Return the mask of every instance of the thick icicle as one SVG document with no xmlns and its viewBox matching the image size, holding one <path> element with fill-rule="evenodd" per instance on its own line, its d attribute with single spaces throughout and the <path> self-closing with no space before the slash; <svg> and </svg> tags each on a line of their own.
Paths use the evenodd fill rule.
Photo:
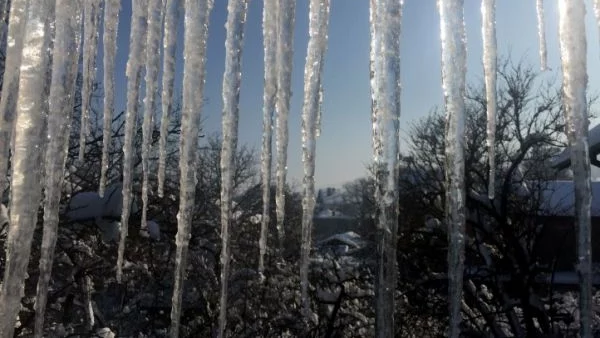
<svg viewBox="0 0 600 338">
<path fill-rule="evenodd" d="M 104 50 L 103 59 L 103 70 L 104 96 L 103 119 L 103 145 L 101 165 L 101 173 L 99 187 L 99 195 L 103 197 L 107 179 L 107 173 L 109 165 L 109 153 L 112 135 L 112 120 L 114 105 L 114 86 L 115 80 L 114 76 L 115 62 L 115 58 L 117 47 L 116 42 L 120 8 L 120 0 L 106 0 L 104 8 L 104 19 L 103 46 Z"/>
<path fill-rule="evenodd" d="M 310 299 L 308 293 L 309 282 L 308 278 L 310 255 L 312 244 L 312 232 L 315 201 L 314 180 L 317 122 L 320 106 L 322 73 L 325 53 L 327 46 L 330 0 L 311 0 L 309 15 L 309 38 L 304 75 L 304 98 L 302 116 L 302 147 L 303 153 L 302 157 L 304 169 L 303 190 L 303 207 L 301 249 L 300 279 L 301 283 L 301 296 L 303 308 L 303 313 L 306 319 L 310 318 Z"/>
<path fill-rule="evenodd" d="M 39 266 L 39 275 L 35 306 L 36 313 L 35 322 L 35 337 L 42 337 L 44 333 L 43 329 L 45 308 L 47 299 L 48 287 L 51 275 L 59 218 L 59 207 L 67 152 L 65 145 L 70 134 L 71 117 L 75 94 L 75 84 L 77 76 L 81 37 L 82 9 L 81 0 L 56 0 L 56 17 L 51 86 L 50 86 L 47 136 L 48 142 L 45 160 L 45 179 L 44 224 Z"/>
<path fill-rule="evenodd" d="M 287 167 L 288 127 L 288 118 L 290 106 L 291 88 L 291 79 L 293 63 L 293 48 L 295 17 L 296 0 L 280 0 L 277 15 L 278 25 L 277 48 L 277 90 L 276 109 L 277 113 L 276 126 L 276 150 L 277 154 L 276 171 L 276 214 L 277 220 L 276 224 L 279 236 L 280 245 L 283 243 L 284 235 L 285 199 L 285 190 Z"/>
<path fill-rule="evenodd" d="M 370 11 L 371 43 L 370 54 L 373 132 L 373 145 L 376 185 L 375 198 L 379 215 L 377 222 L 378 226 L 378 273 L 376 287 L 376 337 L 392 337 L 394 333 L 394 297 L 396 286 L 396 249 L 398 222 L 398 196 L 399 150 L 400 86 L 400 42 L 402 11 L 402 2 L 393 0 L 372 0 Z"/>
<path fill-rule="evenodd" d="M 164 53 L 163 60 L 162 97 L 162 112 L 160 129 L 159 150 L 158 185 L 158 196 L 163 198 L 164 190 L 167 152 L 166 148 L 169 122 L 169 116 L 172 109 L 173 101 L 173 87 L 174 81 L 175 61 L 177 34 L 177 24 L 179 13 L 180 0 L 166 0 L 165 16 L 163 42 Z"/>
<path fill-rule="evenodd" d="M 184 58 L 183 97 L 181 128 L 180 155 L 179 165 L 180 169 L 180 203 L 177 217 L 178 227 L 176 238 L 176 269 L 174 279 L 174 287 L 172 301 L 170 336 L 174 338 L 178 337 L 183 288 L 187 263 L 187 256 L 191 225 L 195 200 L 196 184 L 196 160 L 198 144 L 200 117 L 203 101 L 203 92 L 205 80 L 205 61 L 209 19 L 213 4 L 213 0 L 185 0 Z"/>
<path fill-rule="evenodd" d="M 264 86 L 263 109 L 263 129 L 262 144 L 261 165 L 262 191 L 263 211 L 261 221 L 261 229 L 259 243 L 259 272 L 262 274 L 264 270 L 264 258 L 267 248 L 267 234 L 270 218 L 271 181 L 272 157 L 272 126 L 277 87 L 276 51 L 277 43 L 277 19 L 278 1 L 274 0 L 265 0 L 263 10 L 263 33 L 264 55 Z"/>
<path fill-rule="evenodd" d="M 496 117 L 496 94 L 497 72 L 497 53 L 496 30 L 495 7 L 495 0 L 482 0 L 481 10 L 482 14 L 482 32 L 484 49 L 483 52 L 483 59 L 487 109 L 487 139 L 489 168 L 490 166 L 489 174 L 488 197 L 493 200 L 495 193 L 495 147 Z"/>
<path fill-rule="evenodd" d="M 127 80 L 127 100 L 125 130 L 123 150 L 124 155 L 123 160 L 123 187 L 122 191 L 123 201 L 123 206 L 121 218 L 120 238 L 118 251 L 117 270 L 117 281 L 121 284 L 122 278 L 122 270 L 125 247 L 132 202 L 133 158 L 133 142 L 135 134 L 136 120 L 138 113 L 138 105 L 140 93 L 140 87 L 144 55 L 144 40 L 147 28 L 147 20 L 148 0 L 133 0 L 132 5 L 132 20 L 130 38 L 129 55 L 126 72 Z"/>
<path fill-rule="evenodd" d="M 19 77 L 23 46 L 23 38 L 25 31 L 25 26 L 27 19 L 28 0 L 12 0 L 10 10 L 9 18 L 5 67 L 0 102 L 0 197 L 8 186 L 8 177 L 7 173 L 12 135 L 13 137 L 14 122 L 19 82 Z"/>
<path fill-rule="evenodd" d="M 156 103 L 158 84 L 161 34 L 163 11 L 162 0 L 149 0 L 148 13 L 148 28 L 146 48 L 146 79 L 145 77 L 146 88 L 144 115 L 142 130 L 142 167 L 143 171 L 142 186 L 142 207 L 141 226 L 146 227 L 147 220 L 149 172 L 149 164 L 150 146 L 152 141 L 153 127 L 153 117 L 156 107 Z"/>
<path fill-rule="evenodd" d="M 221 289 L 219 323 L 219 332 L 218 337 L 224 338 L 227 324 L 227 303 L 228 283 L 230 260 L 229 231 L 232 215 L 233 182 L 235 167 L 235 155 L 238 137 L 239 98 L 241 83 L 241 63 L 243 47 L 244 29 L 246 19 L 248 0 L 229 0 L 228 5 L 228 14 L 226 26 L 226 32 L 225 51 L 226 55 L 222 94 L 223 100 L 222 132 L 221 169 L 221 197 L 220 201 L 221 213 L 221 235 L 222 245 L 220 258 L 221 266 Z"/>
<path fill-rule="evenodd" d="M 547 49 L 545 33 L 545 27 L 544 4 L 544 0 L 536 0 L 536 6 L 538 26 L 539 51 L 540 59 L 540 66 L 542 71 L 547 70 Z"/>
<path fill-rule="evenodd" d="M 442 52 L 442 78 L 445 101 L 446 118 L 447 124 L 445 157 L 446 155 L 446 222 L 448 226 L 449 303 L 450 324 L 449 329 L 449 337 L 454 338 L 460 335 L 462 288 L 463 283 L 465 232 L 465 197 L 464 174 L 465 170 L 463 149 L 464 143 L 465 106 L 464 98 L 465 92 L 466 57 L 466 40 L 463 16 L 464 0 L 440 0 L 439 4 Z"/>
<path fill-rule="evenodd" d="M 80 134 L 79 155 L 78 157 L 79 161 L 84 161 L 86 138 L 89 133 L 89 118 L 91 106 L 91 98 L 92 90 L 96 75 L 96 60 L 98 48 L 98 36 L 101 0 L 85 0 L 84 11 L 84 34 L 85 38 L 83 41 L 83 73 L 82 94 L 81 117 Z"/>
<path fill-rule="evenodd" d="M 49 53 L 51 24 L 54 19 L 54 1 L 30 1 L 26 12 L 27 19 L 23 39 L 24 47 L 20 67 L 20 73 L 15 123 L 14 148 L 12 163 L 10 212 L 10 222 L 6 244 L 7 257 L 0 297 L 0 337 L 12 337 L 17 314 L 21 306 L 20 301 L 24 291 L 24 284 L 30 255 L 32 238 L 37 221 L 38 207 L 41 197 L 42 166 L 38 165 L 43 161 L 43 150 L 46 139 L 42 134 L 45 127 L 47 112 L 47 94 L 49 67 Z"/>
<path fill-rule="evenodd" d="M 585 23 L 585 3 L 581 0 L 559 0 L 559 38 L 563 76 L 563 90 L 566 118 L 568 127 L 567 132 L 571 153 L 571 159 L 575 189 L 575 206 L 578 229 L 578 270 L 580 278 L 580 295 L 579 299 L 580 319 L 580 337 L 592 337 L 593 313 L 591 248 L 591 175 L 588 138 L 588 128 L 589 124 L 586 94 L 588 80 L 586 59 L 587 49 Z"/>
</svg>

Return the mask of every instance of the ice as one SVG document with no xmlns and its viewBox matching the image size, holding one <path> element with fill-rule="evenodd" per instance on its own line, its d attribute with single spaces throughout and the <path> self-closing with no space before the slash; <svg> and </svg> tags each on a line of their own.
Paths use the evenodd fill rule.
<svg viewBox="0 0 600 338">
<path fill-rule="evenodd" d="M 495 147 L 496 117 L 496 94 L 497 72 L 497 53 L 495 9 L 495 0 L 483 0 L 481 8 L 482 16 L 482 32 L 484 49 L 483 54 L 484 75 L 485 79 L 487 122 L 487 138 L 489 170 L 488 195 L 490 199 L 494 199 L 495 191 Z"/>
<path fill-rule="evenodd" d="M 79 155 L 78 160 L 83 162 L 85 153 L 86 139 L 89 134 L 90 126 L 89 118 L 91 106 L 91 99 L 92 91 L 96 75 L 96 60 L 98 48 L 98 37 L 101 0 L 84 0 L 84 30 L 83 51 L 83 76 L 82 93 L 81 116 L 80 134 Z"/>
<path fill-rule="evenodd" d="M 19 81 L 20 68 L 23 46 L 23 39 L 27 17 L 27 8 L 28 0 L 12 0 L 10 9 L 8 30 L 6 56 L 0 103 L 0 114 L 1 118 L 0 129 L 0 194 L 3 194 L 8 186 L 8 177 L 7 173 L 11 143 L 13 132 Z"/>
<path fill-rule="evenodd" d="M 394 330 L 394 297 L 396 282 L 396 250 L 398 219 L 399 136 L 400 98 L 400 41 L 402 10 L 402 1 L 381 0 L 371 2 L 370 14 L 371 44 L 370 56 L 373 132 L 373 149 L 377 183 L 375 193 L 375 199 L 379 215 L 377 220 L 378 234 L 378 269 L 375 289 L 376 293 L 376 337 L 392 337 Z"/>
<path fill-rule="evenodd" d="M 42 337 L 44 333 L 43 329 L 45 308 L 57 236 L 57 231 L 59 220 L 59 210 L 64 171 L 67 154 L 65 144 L 70 133 L 71 115 L 75 93 L 75 83 L 77 76 L 81 37 L 82 6 L 80 0 L 57 0 L 56 5 L 56 16 L 51 85 L 49 95 L 49 105 L 47 135 L 48 142 L 45 160 L 45 199 L 43 204 L 44 210 L 44 224 L 39 266 L 40 275 L 38 280 L 35 307 L 36 312 L 35 323 L 35 337 Z"/>
<path fill-rule="evenodd" d="M 12 160 L 10 215 L 10 222 L 6 244 L 6 263 L 3 282 L 0 294 L 0 337 L 12 337 L 16 318 L 21 306 L 20 301 L 24 291 L 24 286 L 31 249 L 32 238 L 37 220 L 38 207 L 41 197 L 41 182 L 43 178 L 42 167 L 44 143 L 46 139 L 42 134 L 45 128 L 47 112 L 47 88 L 49 84 L 45 80 L 49 71 L 49 53 L 47 53 L 50 43 L 51 23 L 54 19 L 54 1 L 31 1 L 27 8 L 27 18 L 23 38 L 22 61 L 13 65 L 20 68 L 20 73 L 15 121 L 14 150 Z"/>
<path fill-rule="evenodd" d="M 288 119 L 290 107 L 291 89 L 291 79 L 293 64 L 293 49 L 295 16 L 296 0 L 280 0 L 277 15 L 278 25 L 276 66 L 277 68 L 277 73 L 276 126 L 276 215 L 276 225 L 278 232 L 280 244 L 283 242 L 284 236 L 285 198 L 285 190 L 287 167 L 288 127 Z"/>
<path fill-rule="evenodd" d="M 548 70 L 547 63 L 547 50 L 545 32 L 545 27 L 544 4 L 544 0 L 536 0 L 536 6 L 538 26 L 539 51 L 540 59 L 540 66 L 542 71 Z"/>
<path fill-rule="evenodd" d="M 121 232 L 118 251 L 117 268 L 117 281 L 121 284 L 122 278 L 122 270 L 127 232 L 128 228 L 132 195 L 133 163 L 133 141 L 135 136 L 136 118 L 138 114 L 138 106 L 142 71 L 144 56 L 144 45 L 147 27 L 147 20 L 148 0 L 134 0 L 132 3 L 133 10 L 130 37 L 129 55 L 127 63 L 126 75 L 127 77 L 127 100 L 124 143 L 123 146 L 123 186 L 122 190 L 123 202 L 123 208 L 121 218 Z"/>
<path fill-rule="evenodd" d="M 227 322 L 227 306 L 228 282 L 230 261 L 229 230 L 232 220 L 233 181 L 235 168 L 235 154 L 237 146 L 238 134 L 239 104 L 239 97 L 241 82 L 241 63 L 243 47 L 244 29 L 246 19 L 248 0 L 229 0 L 228 5 L 228 14 L 226 26 L 225 56 L 225 69 L 223 77 L 223 85 L 222 94 L 223 100 L 222 133 L 223 137 L 222 141 L 221 160 L 220 166 L 221 170 L 221 235 L 222 245 L 220 258 L 221 266 L 221 288 L 219 322 L 219 333 L 218 337 L 223 338 L 225 334 Z"/>
<path fill-rule="evenodd" d="M 264 258 L 267 248 L 267 234 L 270 218 L 271 181 L 272 167 L 272 139 L 273 115 L 277 90 L 277 71 L 276 67 L 277 47 L 277 25 L 278 1 L 274 0 L 265 0 L 263 10 L 263 33 L 264 55 L 264 86 L 263 109 L 263 124 L 262 147 L 261 162 L 262 196 L 263 208 L 261 220 L 261 227 L 259 243 L 259 273 L 263 274 L 264 268 Z"/>
<path fill-rule="evenodd" d="M 462 291 L 463 281 L 464 259 L 465 223 L 465 196 L 464 175 L 465 169 L 463 149 L 464 141 L 465 107 L 466 40 L 463 16 L 463 0 L 440 0 L 439 5 L 442 48 L 442 82 L 445 99 L 446 121 L 446 147 L 445 151 L 446 159 L 446 222 L 449 229 L 448 234 L 449 248 L 448 252 L 449 300 L 449 313 L 450 317 L 449 332 L 449 337 L 458 337 L 460 333 Z"/>
<path fill-rule="evenodd" d="M 203 92 L 205 80 L 206 46 L 208 34 L 209 17 L 213 6 L 213 0 L 185 0 L 183 87 L 183 97 L 179 167 L 180 171 L 180 194 L 179 211 L 177 216 L 178 226 L 176 237 L 176 267 L 174 279 L 174 287 L 172 299 L 170 337 L 178 337 L 182 301 L 183 287 L 187 263 L 187 256 L 191 224 L 193 215 L 197 180 L 196 175 L 196 161 L 198 145 L 199 128 L 203 99 Z"/>
<path fill-rule="evenodd" d="M 559 0 L 559 39 L 563 79 L 563 96 L 567 126 L 567 132 L 571 155 L 571 165 L 575 190 L 575 208 L 577 217 L 578 233 L 578 270 L 580 278 L 580 296 L 579 300 L 580 320 L 580 337 L 593 337 L 592 327 L 593 321 L 591 245 L 591 173 L 588 142 L 588 114 L 586 94 L 588 80 L 586 59 L 587 51 L 585 24 L 585 6 L 583 0 Z"/>
<path fill-rule="evenodd" d="M 309 16 L 309 38 L 304 75 L 304 97 L 302 115 L 302 156 L 304 171 L 302 208 L 303 206 L 301 249 L 300 277 L 301 289 L 301 298 L 305 319 L 310 317 L 310 299 L 308 293 L 309 282 L 308 278 L 310 254 L 312 243 L 312 233 L 315 198 L 314 178 L 317 123 L 320 108 L 322 75 L 325 53 L 327 48 L 330 0 L 311 0 Z"/>
<path fill-rule="evenodd" d="M 107 173 L 109 166 L 109 155 L 112 133 L 112 120 L 114 105 L 114 89 L 115 79 L 114 75 L 115 67 L 115 57 L 117 49 L 116 40 L 119 21 L 120 4 L 120 0 L 105 0 L 104 12 L 103 53 L 103 72 L 104 95 L 103 118 L 103 140 L 101 170 L 99 189 L 99 195 L 103 197 L 107 181 Z"/>
<path fill-rule="evenodd" d="M 148 5 L 148 27 L 146 49 L 146 75 L 145 79 L 146 87 L 146 93 L 144 101 L 144 116 L 142 130 L 142 198 L 142 209 L 141 224 L 145 226 L 147 222 L 149 166 L 150 147 L 152 142 L 153 126 L 153 116 L 157 105 L 156 101 L 157 97 L 160 55 L 160 50 L 161 34 L 163 15 L 163 7 L 162 0 L 149 0 Z"/>
<path fill-rule="evenodd" d="M 177 35 L 177 23 L 179 16 L 179 10 L 180 0 L 166 0 L 166 4 L 164 18 L 164 24 L 163 47 L 164 48 L 163 61 L 162 96 L 162 112 L 160 128 L 159 149 L 158 186 L 158 197 L 164 197 L 164 189 L 167 151 L 166 146 L 168 133 L 169 119 L 169 115 L 172 109 L 173 101 L 173 91 L 175 64 L 175 59 Z"/>
</svg>

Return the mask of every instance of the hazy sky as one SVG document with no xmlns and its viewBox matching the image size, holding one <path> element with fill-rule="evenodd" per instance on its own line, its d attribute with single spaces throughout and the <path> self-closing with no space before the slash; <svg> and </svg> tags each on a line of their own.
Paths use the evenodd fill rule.
<svg viewBox="0 0 600 338">
<path fill-rule="evenodd" d="M 369 48 L 368 0 L 331 0 L 329 43 L 324 69 L 324 99 L 322 121 L 322 132 L 317 144 L 316 186 L 337 185 L 364 175 L 365 165 L 371 159 L 371 134 L 369 74 L 368 68 Z M 405 0 L 401 52 L 402 91 L 401 142 L 405 144 L 405 134 L 412 122 L 428 113 L 435 106 L 442 106 L 440 59 L 439 14 L 434 0 Z M 262 16 L 263 0 L 251 0 L 246 24 L 243 57 L 239 141 L 260 151 L 262 128 L 263 67 Z M 521 59 L 539 68 L 538 45 L 535 0 L 499 0 L 497 4 L 497 34 L 500 56 L 512 55 L 516 59 Z M 208 103 L 202 112 L 204 133 L 219 133 L 222 104 L 221 94 L 224 59 L 225 24 L 227 13 L 225 0 L 216 0 L 210 21 L 207 57 L 207 73 L 205 93 Z M 302 178 L 301 139 L 300 135 L 304 66 L 308 37 L 308 0 L 297 0 L 294 67 L 293 75 L 288 167 L 290 183 L 300 183 Z M 465 0 L 465 15 L 468 45 L 468 67 L 467 78 L 471 83 L 482 81 L 480 0 Z M 119 31 L 117 69 L 117 111 L 125 108 L 125 70 L 128 50 L 131 9 L 130 1 L 123 1 Z M 555 1 L 545 1 L 549 66 L 554 70 L 541 76 L 550 79 L 559 77 L 560 65 L 558 46 L 558 15 Z M 598 31 L 593 14 L 591 0 L 587 0 L 588 61 L 591 92 L 598 92 L 600 77 Z M 181 87 L 182 57 L 182 23 L 179 35 L 176 87 Z"/>
</svg>

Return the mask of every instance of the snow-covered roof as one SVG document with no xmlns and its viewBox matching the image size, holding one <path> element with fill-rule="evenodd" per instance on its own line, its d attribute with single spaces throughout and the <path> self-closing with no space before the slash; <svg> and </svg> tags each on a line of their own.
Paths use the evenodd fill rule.
<svg viewBox="0 0 600 338">
<path fill-rule="evenodd" d="M 595 158 L 600 152 L 600 123 L 592 128 L 588 132 L 588 138 L 589 150 L 590 156 Z M 551 163 L 553 168 L 560 169 L 567 169 L 570 165 L 570 148 L 567 147 L 566 149 L 552 159 Z"/>
<path fill-rule="evenodd" d="M 356 233 L 352 231 L 348 231 L 348 232 L 336 234 L 329 237 L 317 243 L 317 246 L 321 246 L 326 245 L 333 242 L 340 242 L 344 244 L 353 249 L 357 249 L 364 246 L 364 242 L 361 237 L 361 236 Z"/>
<path fill-rule="evenodd" d="M 315 215 L 315 218 L 326 218 L 347 219 L 351 219 L 353 218 L 341 212 L 334 209 L 330 209 L 328 208 L 322 210 Z"/>
<path fill-rule="evenodd" d="M 542 190 L 542 203 L 541 208 L 542 213 L 549 215 L 564 216 L 574 216 L 575 202 L 575 194 L 573 181 L 549 181 L 544 183 Z M 591 182 L 592 194 L 591 212 L 592 216 L 600 216 L 600 182 Z"/>
</svg>

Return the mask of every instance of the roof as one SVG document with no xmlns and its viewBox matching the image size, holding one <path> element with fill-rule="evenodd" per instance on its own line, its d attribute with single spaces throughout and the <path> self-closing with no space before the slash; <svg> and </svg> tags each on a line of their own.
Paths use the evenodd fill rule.
<svg viewBox="0 0 600 338">
<path fill-rule="evenodd" d="M 600 152 L 600 124 L 599 124 L 588 130 L 588 141 L 590 157 L 595 158 Z M 560 170 L 570 167 L 570 163 L 571 161 L 570 156 L 571 156 L 569 147 L 568 147 L 552 159 L 551 163 L 552 167 Z"/>
<path fill-rule="evenodd" d="M 574 216 L 575 204 L 575 198 L 574 185 L 573 181 L 565 181 L 546 181 L 542 190 L 542 199 L 541 212 L 544 214 L 556 216 Z M 600 216 L 600 182 L 591 182 L 592 194 L 592 198 L 591 215 L 595 217 Z"/>
</svg>

